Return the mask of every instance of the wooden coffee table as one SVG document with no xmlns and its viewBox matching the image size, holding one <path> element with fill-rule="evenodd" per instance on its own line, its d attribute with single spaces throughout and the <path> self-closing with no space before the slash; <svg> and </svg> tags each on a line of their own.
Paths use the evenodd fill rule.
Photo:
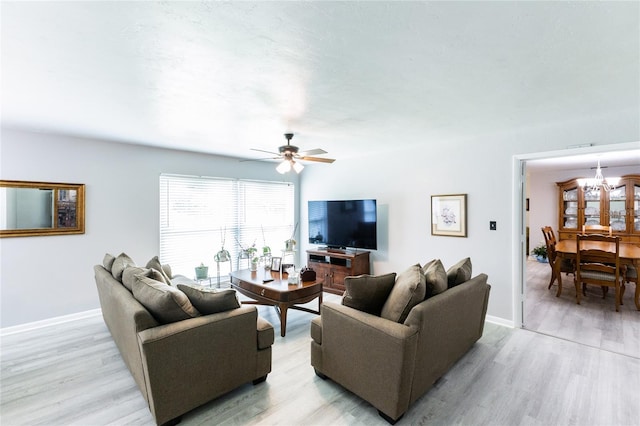
<svg viewBox="0 0 640 426">
<path fill-rule="evenodd" d="M 284 273 L 274 272 L 260 268 L 256 271 L 244 270 L 234 271 L 230 273 L 232 287 L 242 294 L 254 300 L 242 302 L 246 304 L 273 305 L 280 316 L 281 326 L 281 337 L 285 336 L 286 331 L 287 309 L 294 309 L 319 315 L 322 302 L 323 280 L 303 282 L 299 284 L 289 284 L 287 280 L 288 276 Z M 305 304 L 315 299 L 319 300 L 317 311 L 296 305 Z M 273 280 L 268 282 L 264 280 Z"/>
</svg>

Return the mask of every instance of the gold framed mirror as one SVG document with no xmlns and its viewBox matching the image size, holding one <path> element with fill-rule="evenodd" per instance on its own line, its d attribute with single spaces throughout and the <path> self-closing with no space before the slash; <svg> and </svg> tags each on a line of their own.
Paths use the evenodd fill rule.
<svg viewBox="0 0 640 426">
<path fill-rule="evenodd" d="M 85 184 L 0 180 L 0 237 L 36 236 L 70 234 L 85 234 Z"/>
</svg>

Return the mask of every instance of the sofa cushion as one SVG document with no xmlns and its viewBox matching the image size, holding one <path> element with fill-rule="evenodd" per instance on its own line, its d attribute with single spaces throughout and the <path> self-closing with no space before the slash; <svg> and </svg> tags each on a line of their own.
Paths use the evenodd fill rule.
<svg viewBox="0 0 640 426">
<path fill-rule="evenodd" d="M 447 271 L 448 288 L 453 287 L 467 281 L 471 279 L 472 269 L 471 259 L 467 257 L 461 260 L 454 265 L 450 267 Z"/>
<path fill-rule="evenodd" d="M 192 305 L 187 296 L 180 290 L 165 283 L 151 279 L 143 274 L 138 274 L 132 286 L 135 299 L 139 301 L 157 320 L 165 324 L 196 317 L 201 315 L 193 305 Z"/>
<path fill-rule="evenodd" d="M 155 256 L 147 262 L 146 267 L 150 269 L 154 269 L 158 271 L 162 274 L 164 278 L 164 282 L 168 284 L 172 284 L 171 279 L 166 273 L 162 265 L 159 260 L 158 256 Z"/>
<path fill-rule="evenodd" d="M 358 310 L 379 316 L 383 306 L 389 295 L 394 285 L 396 277 L 396 272 L 378 276 L 365 275 L 355 276 L 349 276 L 344 279 L 344 285 L 346 289 L 342 300 L 342 304 Z"/>
<path fill-rule="evenodd" d="M 132 266 L 136 266 L 134 261 L 124 252 L 116 257 L 112 265 L 111 272 L 113 277 L 117 280 L 121 282 L 122 280 L 122 276 L 123 272 L 127 267 Z"/>
<path fill-rule="evenodd" d="M 403 323 L 406 318 L 413 307 L 424 300 L 426 292 L 426 284 L 425 277 L 419 264 L 416 264 L 400 274 L 399 274 L 387 300 L 384 304 L 380 316 L 395 322 Z"/>
<path fill-rule="evenodd" d="M 425 299 L 443 292 L 448 289 L 448 281 L 447 274 L 440 259 L 434 259 L 423 266 L 422 270 L 425 276 L 426 284 L 426 292 Z"/>
<path fill-rule="evenodd" d="M 188 298 L 195 308 L 203 315 L 216 313 L 238 308 L 241 306 L 235 290 L 198 289 L 184 284 L 178 284 L 178 289 L 185 293 Z"/>
<path fill-rule="evenodd" d="M 115 257 L 109 253 L 106 253 L 103 259 L 103 265 L 106 270 L 110 272 L 111 272 L 113 264 L 115 260 Z"/>
</svg>

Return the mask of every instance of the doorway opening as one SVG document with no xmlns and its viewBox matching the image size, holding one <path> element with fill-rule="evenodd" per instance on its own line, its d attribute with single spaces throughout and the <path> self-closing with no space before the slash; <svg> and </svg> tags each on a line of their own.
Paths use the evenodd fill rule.
<svg viewBox="0 0 640 426">
<path fill-rule="evenodd" d="M 530 254 L 534 246 L 544 243 L 541 226 L 552 226 L 558 239 L 559 215 L 559 197 L 556 182 L 594 174 L 598 157 L 602 161 L 604 174 L 615 175 L 637 174 L 640 161 L 640 143 L 631 143 L 536 154 L 514 158 L 514 173 L 516 184 L 514 188 L 514 267 L 514 325 L 533 331 L 619 353 L 640 358 L 640 340 L 635 330 L 640 329 L 640 315 L 633 302 L 634 284 L 627 285 L 620 313 L 615 311 L 612 292 L 604 300 L 600 288 L 590 290 L 580 305 L 576 305 L 573 276 L 562 273 L 563 285 L 562 295 L 556 297 L 557 283 L 548 288 L 552 270 L 548 263 L 540 263 Z"/>
</svg>

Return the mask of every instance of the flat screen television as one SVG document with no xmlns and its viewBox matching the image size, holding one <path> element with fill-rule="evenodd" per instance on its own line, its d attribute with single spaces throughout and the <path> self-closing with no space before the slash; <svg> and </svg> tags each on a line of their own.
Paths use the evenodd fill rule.
<svg viewBox="0 0 640 426">
<path fill-rule="evenodd" d="M 356 248 L 377 250 L 377 207 L 375 199 L 357 200 L 308 201 L 308 214 L 309 244 L 325 244 L 328 248 L 337 249 Z"/>
</svg>

